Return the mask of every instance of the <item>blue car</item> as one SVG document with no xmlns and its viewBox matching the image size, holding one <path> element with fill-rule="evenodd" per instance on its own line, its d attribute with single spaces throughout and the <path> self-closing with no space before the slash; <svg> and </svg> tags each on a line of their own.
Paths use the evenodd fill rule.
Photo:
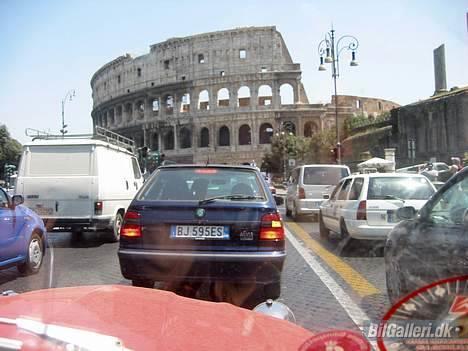
<svg viewBox="0 0 468 351">
<path fill-rule="evenodd" d="M 7 268 L 16 265 L 20 273 L 27 275 L 37 273 L 42 265 L 46 247 L 47 239 L 47 233 L 42 220 L 37 214 L 28 208 L 22 205 L 23 201 L 22 195 L 15 195 L 11 197 L 0 187 L 0 269 Z"/>
<path fill-rule="evenodd" d="M 241 284 L 246 290 L 254 286 L 266 298 L 278 298 L 280 294 L 280 279 L 286 254 L 284 227 L 275 201 L 281 201 L 274 198 L 258 169 L 248 166 L 212 165 L 171 165 L 158 168 L 140 190 L 126 212 L 121 230 L 120 247 L 118 253 L 122 275 L 131 280 L 134 286 L 153 287 L 156 281 L 178 287 L 182 286 L 188 291 L 197 289 L 201 284 L 213 283 L 216 291 L 225 290 L 217 299 L 225 301 L 226 287 L 241 290 Z"/>
</svg>

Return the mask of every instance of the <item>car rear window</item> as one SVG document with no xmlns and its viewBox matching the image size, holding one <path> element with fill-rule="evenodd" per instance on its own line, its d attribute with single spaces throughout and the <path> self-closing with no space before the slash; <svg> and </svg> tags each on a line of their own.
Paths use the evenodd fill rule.
<svg viewBox="0 0 468 351">
<path fill-rule="evenodd" d="M 430 185 L 428 180 L 423 177 L 374 177 L 369 179 L 368 198 L 370 200 L 387 199 L 420 200 L 427 200 L 435 191 Z"/>
<path fill-rule="evenodd" d="M 261 201 L 265 199 L 265 193 L 255 171 L 246 169 L 194 168 L 170 168 L 166 169 L 160 169 L 154 178 L 148 183 L 143 191 L 139 196 L 139 200 L 201 200 L 213 197 L 229 195 L 240 195 L 255 196 L 259 197 L 256 201 Z"/>
<path fill-rule="evenodd" d="M 307 185 L 333 185 L 337 184 L 343 178 L 349 175 L 348 169 L 344 168 L 336 167 L 305 167 L 304 170 L 303 183 Z"/>
</svg>

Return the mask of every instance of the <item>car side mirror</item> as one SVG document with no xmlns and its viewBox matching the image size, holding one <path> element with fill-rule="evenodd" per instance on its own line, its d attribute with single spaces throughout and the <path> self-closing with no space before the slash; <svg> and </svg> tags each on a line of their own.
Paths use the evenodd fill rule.
<svg viewBox="0 0 468 351">
<path fill-rule="evenodd" d="M 328 199 L 330 198 L 330 195 L 328 194 L 323 194 L 323 199 L 327 200 Z"/>
<path fill-rule="evenodd" d="M 24 203 L 24 199 L 22 195 L 14 195 L 11 200 L 12 206 L 13 208 Z"/>
<path fill-rule="evenodd" d="M 283 197 L 279 196 L 274 196 L 275 201 L 278 206 L 282 205 L 284 204 L 284 200 Z"/>
<path fill-rule="evenodd" d="M 405 206 L 400 208 L 396 211 L 396 213 L 397 217 L 402 220 L 407 220 L 412 219 L 416 217 L 417 212 L 415 208 L 411 206 Z"/>
</svg>

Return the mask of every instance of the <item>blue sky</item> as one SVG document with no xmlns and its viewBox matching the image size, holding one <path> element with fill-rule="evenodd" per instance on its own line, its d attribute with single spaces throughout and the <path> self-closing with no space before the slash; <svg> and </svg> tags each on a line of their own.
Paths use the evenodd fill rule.
<svg viewBox="0 0 468 351">
<path fill-rule="evenodd" d="M 105 63 L 127 52 L 136 55 L 148 53 L 150 45 L 174 37 L 244 26 L 276 25 L 284 37 L 294 61 L 301 64 L 305 89 L 311 102 L 328 102 L 332 93 L 331 72 L 317 72 L 318 62 L 317 45 L 333 22 L 338 35 L 352 34 L 361 41 L 358 53 L 359 67 L 353 69 L 347 65 L 347 57 L 343 56 L 342 70 L 338 85 L 338 93 L 386 98 L 402 104 L 410 103 L 430 96 L 434 90 L 432 50 L 445 42 L 448 87 L 468 85 L 468 38 L 466 18 L 467 0 L 391 1 L 306 1 L 284 0 L 223 2 L 219 1 L 109 1 L 51 1 L 0 0 L 0 123 L 7 125 L 13 137 L 24 143 L 28 138 L 23 134 L 26 127 L 58 132 L 61 122 L 61 100 L 69 89 L 75 88 L 77 95 L 73 101 L 66 104 L 66 121 L 72 134 L 92 131 L 90 112 L 92 108 L 90 81 L 91 75 Z"/>
</svg>

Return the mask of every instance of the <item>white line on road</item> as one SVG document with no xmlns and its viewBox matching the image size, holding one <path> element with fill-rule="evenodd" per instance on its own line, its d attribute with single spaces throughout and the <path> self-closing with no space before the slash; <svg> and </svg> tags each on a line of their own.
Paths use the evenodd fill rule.
<svg viewBox="0 0 468 351">
<path fill-rule="evenodd" d="M 351 298 L 313 256 L 296 238 L 286 227 L 286 237 L 299 253 L 310 267 L 330 291 L 331 293 L 336 299 L 356 325 L 361 329 L 364 323 L 371 321 L 367 315 Z M 377 349 L 377 345 L 375 341 L 368 340 L 376 351 Z"/>
</svg>

